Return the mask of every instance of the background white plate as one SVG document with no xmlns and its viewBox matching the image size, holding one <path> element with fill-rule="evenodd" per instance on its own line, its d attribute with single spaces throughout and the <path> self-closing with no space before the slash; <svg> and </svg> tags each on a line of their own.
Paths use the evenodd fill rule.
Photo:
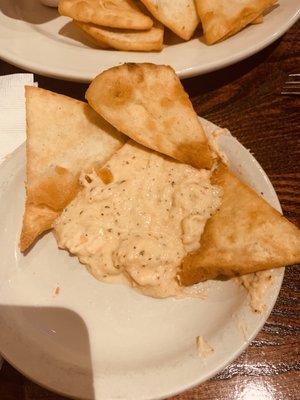
<svg viewBox="0 0 300 400">
<path fill-rule="evenodd" d="M 159 300 L 145 297 L 126 287 L 101 283 L 95 280 L 75 258 L 69 256 L 67 252 L 58 250 L 52 233 L 46 234 L 25 257 L 17 250 L 24 203 L 24 185 L 25 149 L 23 145 L 0 168 L 0 239 L 1 247 L 0 270 L 0 351 L 8 361 L 26 375 L 44 386 L 66 395 L 88 399 L 158 399 L 180 392 L 209 378 L 238 356 L 262 327 L 273 307 L 279 291 L 284 273 L 283 269 L 272 271 L 273 283 L 265 298 L 266 309 L 261 315 L 250 312 L 248 296 L 245 290 L 233 282 L 208 282 L 202 285 L 207 288 L 208 299 Z M 278 199 L 269 180 L 253 156 L 233 137 L 223 135 L 220 140 L 223 149 L 229 157 L 232 169 L 267 199 L 276 208 L 280 210 Z M 215 349 L 214 353 L 204 361 L 197 356 L 196 339 L 201 334 Z M 214 129 L 213 125 L 204 121 L 207 129 Z M 61 289 L 58 295 L 53 294 L 58 285 Z M 240 326 L 244 324 L 244 333 Z"/>
<path fill-rule="evenodd" d="M 148 62 L 171 65 L 181 78 L 185 78 L 211 71 L 230 65 L 251 55 L 262 49 L 282 35 L 297 19 L 299 15 L 299 0 L 280 0 L 280 5 L 267 15 L 263 23 L 258 25 L 248 27 L 243 31 L 223 42 L 212 46 L 207 46 L 197 38 L 186 43 L 172 37 L 169 41 L 175 43 L 165 47 L 161 53 L 148 53 L 122 52 L 111 50 L 101 50 L 88 46 L 85 37 L 71 23 L 69 18 L 59 17 L 57 10 L 41 5 L 38 0 L 0 0 L 0 57 L 11 63 L 33 72 L 54 77 L 70 80 L 87 82 L 103 70 L 124 62 Z"/>
</svg>

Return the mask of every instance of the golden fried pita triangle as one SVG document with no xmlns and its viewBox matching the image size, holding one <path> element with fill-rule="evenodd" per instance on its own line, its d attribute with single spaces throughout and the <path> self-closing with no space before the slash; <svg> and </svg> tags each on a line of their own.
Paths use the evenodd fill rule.
<svg viewBox="0 0 300 400">
<path fill-rule="evenodd" d="M 211 44 L 226 38 L 236 33 L 252 22 L 261 17 L 264 12 L 272 6 L 277 3 L 277 0 L 213 0 L 195 0 L 198 14 L 202 23 L 205 38 L 208 44 Z"/>
<path fill-rule="evenodd" d="M 26 148 L 27 156 L 27 163 L 26 202 L 20 244 L 21 251 L 25 251 L 41 233 L 51 228 L 53 222 L 63 209 L 75 196 L 80 188 L 78 179 L 81 171 L 93 168 L 100 168 L 125 141 L 125 137 L 93 111 L 88 104 L 68 97 L 35 87 L 26 87 L 26 104 L 27 138 Z"/>
<path fill-rule="evenodd" d="M 89 103 L 98 113 L 119 130 L 140 144 L 198 168 L 211 168 L 213 160 L 206 136 L 190 101 L 173 69 L 168 66 L 146 64 L 126 64 L 106 70 L 95 78 L 90 85 L 86 93 L 86 97 Z"/>
<path fill-rule="evenodd" d="M 60 0 L 58 10 L 61 15 L 68 16 L 75 20 L 114 28 L 134 29 L 141 30 L 149 29 L 152 27 L 153 23 L 152 19 L 148 16 L 142 13 L 134 1 L 130 0 Z"/>
<path fill-rule="evenodd" d="M 180 37 L 185 40 L 189 40 L 190 39 L 199 23 L 199 19 L 197 14 L 195 5 L 193 0 L 158 0 L 141 0 L 142 2 L 148 9 L 154 17 L 175 33 Z"/>
<path fill-rule="evenodd" d="M 210 279 L 225 278 L 251 273 L 262 270 L 275 268 L 300 263 L 300 230 L 274 209 L 262 198 L 230 172 L 223 164 L 213 174 L 212 183 L 218 185 L 223 188 L 223 196 L 220 208 L 207 222 L 200 242 L 201 246 L 197 252 L 189 255 L 184 259 L 180 276 L 180 280 L 183 285 L 189 285 Z"/>
<path fill-rule="evenodd" d="M 74 21 L 78 27 L 84 31 L 94 43 L 103 48 L 113 48 L 125 51 L 159 51 L 162 49 L 163 45 L 164 27 L 159 22 L 155 21 L 153 26 L 151 29 L 141 31 L 124 29 L 106 28 L 93 24 L 84 23 L 79 21 Z"/>
</svg>

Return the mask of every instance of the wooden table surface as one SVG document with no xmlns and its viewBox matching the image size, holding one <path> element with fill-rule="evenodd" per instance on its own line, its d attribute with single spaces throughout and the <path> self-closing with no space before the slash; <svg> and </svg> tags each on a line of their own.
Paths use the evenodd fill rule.
<svg viewBox="0 0 300 400">
<path fill-rule="evenodd" d="M 280 96 L 281 88 L 289 73 L 300 73 L 299 52 L 299 21 L 284 37 L 260 53 L 231 67 L 209 74 L 184 81 L 184 85 L 190 96 L 198 114 L 221 126 L 229 128 L 232 133 L 245 147 L 249 148 L 267 173 L 277 192 L 285 215 L 292 221 L 299 224 L 300 176 L 299 160 L 300 124 L 299 110 L 300 98 Z M 300 360 L 299 267 L 287 268 L 282 288 L 274 310 L 260 333 L 243 354 L 216 377 L 197 387 L 171 399 L 174 400 L 293 400 L 300 399 Z M 66 399 L 42 388 L 28 380 L 5 361 L 0 374 L 0 400 L 61 400 Z M 86 85 L 68 82 L 36 76 L 40 87 L 78 98 L 83 100 Z M 0 60 L 0 75 L 22 71 Z"/>
</svg>

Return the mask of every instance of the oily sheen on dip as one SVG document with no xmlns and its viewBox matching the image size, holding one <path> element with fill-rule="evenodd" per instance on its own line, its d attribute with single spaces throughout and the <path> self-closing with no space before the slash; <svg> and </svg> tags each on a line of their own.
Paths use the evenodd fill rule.
<svg viewBox="0 0 300 400">
<path fill-rule="evenodd" d="M 82 174 L 81 179 L 84 188 L 63 212 L 54 225 L 56 237 L 60 248 L 68 249 L 71 253 L 77 255 L 79 259 L 98 280 L 109 282 L 123 281 L 130 284 L 147 295 L 162 298 L 179 294 L 180 290 L 176 277 L 181 261 L 187 253 L 198 249 L 200 238 L 207 220 L 219 207 L 221 200 L 221 189 L 210 184 L 210 171 L 198 170 L 140 146 L 133 142 L 128 142 L 112 157 L 100 173 Z"/>
</svg>

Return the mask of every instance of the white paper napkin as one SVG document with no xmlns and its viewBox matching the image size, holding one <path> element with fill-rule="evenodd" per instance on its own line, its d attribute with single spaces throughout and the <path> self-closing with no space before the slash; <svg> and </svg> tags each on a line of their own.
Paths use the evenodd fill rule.
<svg viewBox="0 0 300 400">
<path fill-rule="evenodd" d="M 0 164 L 4 161 L 5 157 L 9 154 L 25 141 L 26 135 L 25 108 L 25 101 L 24 86 L 27 85 L 35 86 L 33 74 L 13 74 L 0 77 Z"/>
<path fill-rule="evenodd" d="M 13 75 L 0 76 L 0 165 L 4 160 L 7 155 L 8 155 L 24 142 L 26 138 L 25 104 L 25 98 L 24 85 L 37 86 L 34 82 L 33 74 L 11 74 Z M 0 356 L 0 369 L 1 369 L 3 360 Z"/>
</svg>

